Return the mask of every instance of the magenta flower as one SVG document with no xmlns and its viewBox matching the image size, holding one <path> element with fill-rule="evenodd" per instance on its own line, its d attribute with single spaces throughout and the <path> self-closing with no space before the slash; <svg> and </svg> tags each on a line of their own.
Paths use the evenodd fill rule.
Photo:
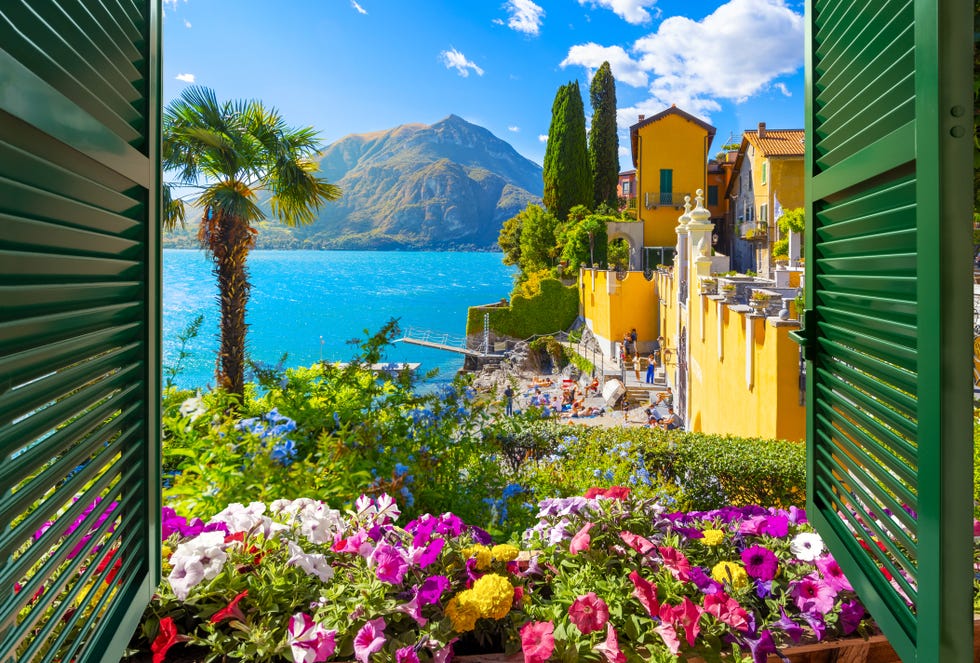
<svg viewBox="0 0 980 663">
<path fill-rule="evenodd" d="M 790 583 L 789 593 L 794 599 L 797 606 L 801 612 L 814 612 L 824 615 L 833 609 L 836 592 L 827 584 L 811 575 Z"/>
<path fill-rule="evenodd" d="M 656 548 L 655 544 L 643 537 L 628 531 L 624 531 L 620 533 L 620 538 L 632 548 L 643 555 Z"/>
<path fill-rule="evenodd" d="M 785 538 L 788 534 L 788 529 L 789 519 L 787 515 L 779 514 L 766 517 L 765 518 L 761 528 L 761 534 L 771 536 L 777 538 Z"/>
<path fill-rule="evenodd" d="M 609 620 L 609 612 L 607 604 L 592 591 L 575 599 L 568 610 L 569 618 L 582 634 L 586 635 L 593 632 L 601 630 Z"/>
<path fill-rule="evenodd" d="M 767 548 L 757 545 L 755 545 L 742 551 L 741 556 L 743 562 L 745 566 L 746 572 L 749 576 L 764 581 L 770 581 L 774 579 L 778 568 L 778 561 L 774 553 Z"/>
<path fill-rule="evenodd" d="M 440 554 L 445 544 L 445 540 L 441 538 L 437 538 L 431 540 L 423 547 L 413 549 L 411 557 L 413 563 L 424 569 L 433 563 L 438 560 Z"/>
<path fill-rule="evenodd" d="M 675 616 L 683 627 L 687 641 L 690 647 L 694 647 L 696 638 L 700 631 L 699 620 L 704 611 L 700 607 L 685 596 L 681 604 L 674 612 Z"/>
<path fill-rule="evenodd" d="M 364 624 L 358 632 L 354 640 L 354 646 L 355 658 L 362 663 L 368 663 L 370 656 L 382 649 L 386 641 L 384 634 L 386 626 L 384 619 L 379 617 Z"/>
<path fill-rule="evenodd" d="M 853 589 L 850 583 L 844 575 L 842 570 L 832 555 L 828 554 L 817 559 L 815 563 L 821 574 L 825 582 L 836 591 L 850 591 Z"/>
<path fill-rule="evenodd" d="M 588 522 L 574 535 L 571 541 L 569 549 L 570 554 L 575 555 L 580 552 L 589 550 L 591 538 L 588 533 L 595 523 Z"/>
<path fill-rule="evenodd" d="M 606 623 L 606 637 L 605 641 L 595 646 L 595 649 L 604 655 L 608 663 L 626 663 L 626 656 L 620 649 L 616 632 L 611 623 Z"/>
<path fill-rule="evenodd" d="M 550 657 L 554 650 L 554 623 L 549 622 L 528 622 L 521 629 L 520 633 L 525 663 L 545 663 Z"/>
<path fill-rule="evenodd" d="M 405 613 L 411 617 L 417 622 L 419 626 L 424 626 L 429 620 L 422 615 L 420 598 L 417 593 L 411 600 L 395 607 L 394 610 Z"/>
<path fill-rule="evenodd" d="M 447 577 L 442 575 L 436 575 L 426 579 L 417 591 L 417 595 L 420 602 L 424 605 L 429 605 L 438 603 L 443 593 L 449 587 L 449 581 Z"/>
<path fill-rule="evenodd" d="M 396 651 L 396 663 L 419 663 L 419 659 L 414 647 L 412 645 L 407 647 L 401 648 Z"/>
<path fill-rule="evenodd" d="M 373 562 L 376 568 L 375 572 L 378 579 L 389 584 L 397 584 L 402 581 L 409 565 L 399 550 L 388 544 L 382 544 L 376 548 L 372 556 Z"/>
<path fill-rule="evenodd" d="M 324 629 L 321 625 L 315 623 L 312 618 L 304 613 L 296 613 L 289 620 L 287 641 L 290 646 L 294 663 L 315 663 L 328 660 L 335 652 L 336 631 Z"/>
<path fill-rule="evenodd" d="M 841 625 L 843 635 L 847 635 L 855 631 L 864 617 L 866 611 L 864 606 L 856 599 L 845 601 L 841 603 L 840 610 L 839 624 Z"/>
<path fill-rule="evenodd" d="M 663 559 L 663 564 L 678 581 L 686 582 L 690 580 L 690 564 L 685 555 L 675 548 L 671 547 L 659 547 L 659 551 Z"/>
<path fill-rule="evenodd" d="M 657 586 L 643 578 L 636 570 L 630 572 L 629 577 L 634 586 L 634 595 L 641 604 L 647 611 L 650 616 L 657 616 L 659 612 L 659 603 L 657 595 Z"/>
</svg>

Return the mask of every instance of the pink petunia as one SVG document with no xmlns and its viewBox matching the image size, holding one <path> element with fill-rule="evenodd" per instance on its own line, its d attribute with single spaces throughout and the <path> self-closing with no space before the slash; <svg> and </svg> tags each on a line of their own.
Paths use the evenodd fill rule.
<svg viewBox="0 0 980 663">
<path fill-rule="evenodd" d="M 628 575 L 634 586 L 634 595 L 647 611 L 650 616 L 657 616 L 659 612 L 659 602 L 657 596 L 657 586 L 643 578 L 635 569 Z"/>
<path fill-rule="evenodd" d="M 400 551 L 391 545 L 383 544 L 376 548 L 371 558 L 374 565 L 377 578 L 383 582 L 391 584 L 397 584 L 401 582 L 409 567 L 408 563 Z"/>
<path fill-rule="evenodd" d="M 659 547 L 659 551 L 663 559 L 663 563 L 677 580 L 684 582 L 690 581 L 690 564 L 685 555 L 675 548 L 669 547 Z"/>
<path fill-rule="evenodd" d="M 419 663 L 418 655 L 413 646 L 409 646 L 407 647 L 401 648 L 396 651 L 396 663 Z"/>
<path fill-rule="evenodd" d="M 679 654 L 680 648 L 680 640 L 672 624 L 667 622 L 661 622 L 661 624 L 654 628 L 654 631 L 658 633 L 661 637 L 671 653 L 675 655 Z"/>
<path fill-rule="evenodd" d="M 326 630 L 322 625 L 316 624 L 310 616 L 304 613 L 296 613 L 290 619 L 288 626 L 288 632 L 287 641 L 290 647 L 294 663 L 316 663 L 328 660 L 334 654 L 336 646 L 336 630 Z"/>
<path fill-rule="evenodd" d="M 778 569 L 778 561 L 774 553 L 766 547 L 758 545 L 754 545 L 742 551 L 741 558 L 745 566 L 745 569 L 748 576 L 764 581 L 770 581 L 774 579 Z"/>
<path fill-rule="evenodd" d="M 620 537 L 625 543 L 638 552 L 645 554 L 656 548 L 655 544 L 643 537 L 628 531 L 620 532 Z"/>
<path fill-rule="evenodd" d="M 550 621 L 545 622 L 529 622 L 522 627 L 520 633 L 525 663 L 545 663 L 550 657 L 554 650 L 554 624 Z"/>
<path fill-rule="evenodd" d="M 595 524 L 590 522 L 584 525 L 573 537 L 570 544 L 569 549 L 570 554 L 574 555 L 590 549 L 591 538 L 588 532 Z"/>
<path fill-rule="evenodd" d="M 836 593 L 827 583 L 815 578 L 811 575 L 790 583 L 789 593 L 793 597 L 798 608 L 803 612 L 814 612 L 825 615 L 833 609 L 835 601 Z"/>
<path fill-rule="evenodd" d="M 595 649 L 604 655 L 608 663 L 626 663 L 626 656 L 620 649 L 616 632 L 611 623 L 606 623 L 606 637 L 605 641 L 595 646 Z"/>
<path fill-rule="evenodd" d="M 851 591 L 853 588 L 833 556 L 828 554 L 817 559 L 815 563 L 827 585 L 838 592 L 843 591 Z"/>
<path fill-rule="evenodd" d="M 416 594 L 411 600 L 395 607 L 394 610 L 399 612 L 403 612 L 411 617 L 417 622 L 419 626 L 424 626 L 429 620 L 423 616 L 421 610 L 421 604 L 420 595 Z"/>
<path fill-rule="evenodd" d="M 568 612 L 570 620 L 579 630 L 584 635 L 600 630 L 607 624 L 609 617 L 609 610 L 607 604 L 592 591 L 576 598 L 569 608 Z"/>
<path fill-rule="evenodd" d="M 723 592 L 705 595 L 704 608 L 706 612 L 714 616 L 720 621 L 740 631 L 746 632 L 750 630 L 747 620 L 748 615 L 738 602 Z"/>
<path fill-rule="evenodd" d="M 384 634 L 386 626 L 384 619 L 379 617 L 364 624 L 358 632 L 354 640 L 354 648 L 355 658 L 362 663 L 369 663 L 370 656 L 382 649 L 386 641 Z"/>
<path fill-rule="evenodd" d="M 689 598 L 685 596 L 678 612 L 675 608 L 675 615 L 684 629 L 686 638 L 689 646 L 694 647 L 696 639 L 700 631 L 699 620 L 704 611 L 696 604 L 692 602 Z"/>
</svg>

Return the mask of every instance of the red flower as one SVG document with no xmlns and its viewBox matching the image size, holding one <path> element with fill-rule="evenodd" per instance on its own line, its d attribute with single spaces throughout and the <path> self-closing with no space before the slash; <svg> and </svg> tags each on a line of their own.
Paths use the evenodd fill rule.
<svg viewBox="0 0 980 663">
<path fill-rule="evenodd" d="M 527 622 L 520 631 L 525 663 L 545 663 L 550 657 L 554 650 L 554 623 L 549 622 Z"/>
<path fill-rule="evenodd" d="M 96 568 L 96 572 L 102 572 L 106 567 L 119 548 L 114 548 L 108 552 L 98 565 Z M 113 564 L 113 567 L 106 577 L 105 582 L 107 584 L 111 584 L 121 566 L 121 559 L 116 558 Z"/>
<path fill-rule="evenodd" d="M 210 619 L 210 623 L 219 623 L 225 619 L 232 618 L 236 619 L 241 622 L 245 622 L 245 615 L 237 605 L 241 599 L 248 595 L 248 590 L 245 590 L 232 599 L 227 606 L 214 614 Z"/>
<path fill-rule="evenodd" d="M 590 487 L 583 496 L 588 499 L 592 499 L 598 497 L 603 497 L 611 499 L 625 500 L 629 494 L 630 490 L 628 487 L 618 486 L 613 486 L 605 489 L 597 487 Z"/>
<path fill-rule="evenodd" d="M 659 551 L 663 559 L 663 564 L 677 580 L 684 582 L 690 581 L 690 565 L 689 561 L 684 554 L 677 549 L 669 546 L 665 547 L 661 546 Z"/>
<path fill-rule="evenodd" d="M 634 595 L 647 611 L 649 615 L 654 617 L 658 616 L 660 607 L 657 596 L 657 586 L 643 578 L 635 569 L 629 575 L 630 580 L 634 583 Z"/>
<path fill-rule="evenodd" d="M 170 647 L 186 638 L 186 636 L 179 636 L 175 625 L 172 618 L 168 616 L 164 618 L 160 621 L 158 634 L 151 646 L 151 650 L 153 654 L 153 663 L 162 663 Z"/>
<path fill-rule="evenodd" d="M 609 610 L 607 604 L 592 591 L 575 599 L 568 610 L 569 617 L 572 622 L 579 630 L 584 635 L 601 630 L 609 620 Z"/>
</svg>

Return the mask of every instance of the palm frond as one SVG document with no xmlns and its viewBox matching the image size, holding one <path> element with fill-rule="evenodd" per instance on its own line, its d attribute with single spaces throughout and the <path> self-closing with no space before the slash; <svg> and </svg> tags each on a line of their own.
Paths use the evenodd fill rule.
<svg viewBox="0 0 980 663">
<path fill-rule="evenodd" d="M 162 216 L 161 223 L 164 230 L 169 231 L 175 230 L 178 224 L 184 228 L 185 218 L 185 206 L 183 200 L 173 197 L 173 193 L 171 185 L 164 183 L 162 186 Z"/>
</svg>

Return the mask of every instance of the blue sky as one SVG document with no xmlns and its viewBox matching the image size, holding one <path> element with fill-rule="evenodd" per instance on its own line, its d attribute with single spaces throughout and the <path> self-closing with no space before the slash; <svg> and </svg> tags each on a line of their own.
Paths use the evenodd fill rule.
<svg viewBox="0 0 980 663">
<path fill-rule="evenodd" d="M 717 127 L 713 153 L 729 138 L 764 121 L 771 128 L 803 128 L 803 3 L 780 0 L 505 0 L 164 0 L 164 94 L 168 101 L 192 83 L 214 88 L 220 98 L 255 98 L 280 109 L 289 124 L 316 126 L 325 144 L 349 134 L 371 132 L 413 122 L 431 124 L 452 113 L 490 130 L 531 160 L 542 163 L 554 95 L 559 85 L 578 79 L 588 119 L 591 115 L 587 89 L 592 72 L 607 59 L 616 78 L 622 169 L 632 168 L 628 154 L 628 128 L 641 114 L 652 115 L 674 103 Z"/>
</svg>

